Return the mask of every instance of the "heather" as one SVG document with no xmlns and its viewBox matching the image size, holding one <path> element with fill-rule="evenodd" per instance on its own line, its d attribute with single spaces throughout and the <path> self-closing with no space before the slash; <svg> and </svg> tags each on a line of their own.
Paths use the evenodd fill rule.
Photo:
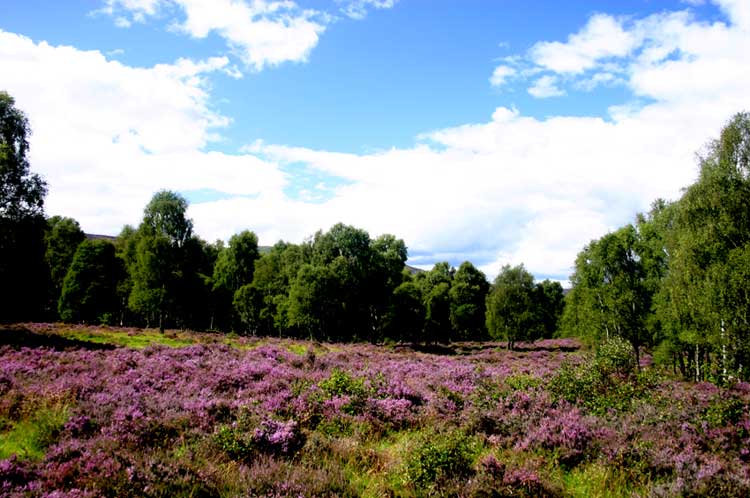
<svg viewBox="0 0 750 498">
<path fill-rule="evenodd" d="M 712 384 L 680 382 L 646 364 L 638 368 L 620 343 L 596 352 L 582 349 L 576 341 L 565 339 L 521 343 L 516 350 L 507 350 L 504 343 L 457 343 L 435 349 L 405 345 L 338 344 L 167 331 L 166 335 L 191 343 L 170 345 L 154 342 L 144 347 L 125 347 L 100 339 L 109 335 L 150 337 L 149 330 L 30 325 L 0 331 L 0 492 L 4 496 L 260 496 L 747 496 L 750 491 L 750 385 L 743 383 Z M 25 332 L 25 345 L 11 339 Z"/>
</svg>

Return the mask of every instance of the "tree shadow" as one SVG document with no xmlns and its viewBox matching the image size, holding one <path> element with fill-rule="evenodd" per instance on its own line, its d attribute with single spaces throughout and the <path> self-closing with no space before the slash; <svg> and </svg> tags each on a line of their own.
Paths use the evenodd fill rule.
<svg viewBox="0 0 750 498">
<path fill-rule="evenodd" d="M 400 344 L 394 347 L 394 350 L 398 352 L 415 352 L 438 355 L 448 356 L 452 356 L 457 354 L 456 350 L 449 345 L 431 343 L 427 344 L 415 343 L 409 344 Z"/>
<path fill-rule="evenodd" d="M 116 346 L 109 344 L 103 344 L 67 338 L 54 334 L 45 334 L 32 331 L 24 327 L 14 326 L 0 326 L 0 346 L 9 346 L 14 349 L 27 348 L 49 348 L 59 351 L 74 349 L 97 350 L 114 350 Z"/>
</svg>

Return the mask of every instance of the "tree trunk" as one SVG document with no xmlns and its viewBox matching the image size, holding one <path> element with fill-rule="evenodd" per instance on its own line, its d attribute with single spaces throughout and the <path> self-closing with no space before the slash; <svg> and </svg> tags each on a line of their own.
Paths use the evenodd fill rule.
<svg viewBox="0 0 750 498">
<path fill-rule="evenodd" d="M 699 382 L 700 380 L 700 354 L 699 347 L 696 343 L 695 348 L 695 382 Z"/>
<path fill-rule="evenodd" d="M 688 368 L 686 365 L 685 361 L 684 352 L 680 351 L 677 357 L 679 369 L 684 379 L 686 379 L 689 377 Z"/>
<path fill-rule="evenodd" d="M 634 351 L 636 365 L 636 369 L 639 373 L 641 371 L 640 360 L 640 356 L 639 345 L 638 343 L 634 343 L 632 344 Z"/>
</svg>

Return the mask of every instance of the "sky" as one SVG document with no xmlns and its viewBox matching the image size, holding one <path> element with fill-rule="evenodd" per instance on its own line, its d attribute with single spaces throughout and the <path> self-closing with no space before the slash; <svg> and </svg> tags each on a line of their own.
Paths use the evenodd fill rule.
<svg viewBox="0 0 750 498">
<path fill-rule="evenodd" d="M 189 202 L 196 233 L 209 242 L 253 229 L 263 246 L 282 240 L 298 243 L 340 221 L 367 230 L 374 237 L 388 232 L 406 241 L 410 264 L 426 268 L 445 260 L 456 266 L 468 259 L 493 278 L 504 264 L 522 264 L 537 277 L 567 282 L 577 253 L 590 241 L 631 221 L 657 198 L 674 199 L 698 176 L 698 155 L 734 113 L 750 109 L 750 0 L 611 0 L 607 1 L 503 0 L 0 0 L 0 90 L 9 91 L 31 122 L 31 166 L 48 181 L 47 214 L 74 217 L 88 233 L 117 234 L 125 224 L 137 225 L 151 196 L 162 188 L 180 192 Z"/>
</svg>

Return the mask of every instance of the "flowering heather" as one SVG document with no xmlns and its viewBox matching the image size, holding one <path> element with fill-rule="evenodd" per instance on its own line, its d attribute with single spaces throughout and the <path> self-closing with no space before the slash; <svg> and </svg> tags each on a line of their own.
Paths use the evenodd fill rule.
<svg viewBox="0 0 750 498">
<path fill-rule="evenodd" d="M 24 328 L 34 347 L 25 347 L 7 337 L 19 331 L 1 330 L 0 377 L 0 496 L 61 497 L 138 496 L 413 496 L 436 495 L 481 496 L 750 496 L 750 386 L 742 384 L 726 387 L 678 382 L 651 374 L 644 390 L 641 375 L 607 377 L 608 391 L 591 389 L 596 401 L 558 396 L 562 363 L 581 373 L 595 368 L 593 359 L 572 340 L 539 341 L 509 352 L 496 343 L 453 344 L 453 354 L 431 354 L 404 347 L 307 343 L 294 341 L 173 333 L 171 338 L 185 344 L 173 347 L 157 343 L 144 347 L 102 347 L 106 341 L 81 339 L 118 334 L 138 338 L 141 331 L 32 325 Z M 630 393 L 630 398 L 608 410 L 599 408 L 617 393 Z"/>
</svg>

